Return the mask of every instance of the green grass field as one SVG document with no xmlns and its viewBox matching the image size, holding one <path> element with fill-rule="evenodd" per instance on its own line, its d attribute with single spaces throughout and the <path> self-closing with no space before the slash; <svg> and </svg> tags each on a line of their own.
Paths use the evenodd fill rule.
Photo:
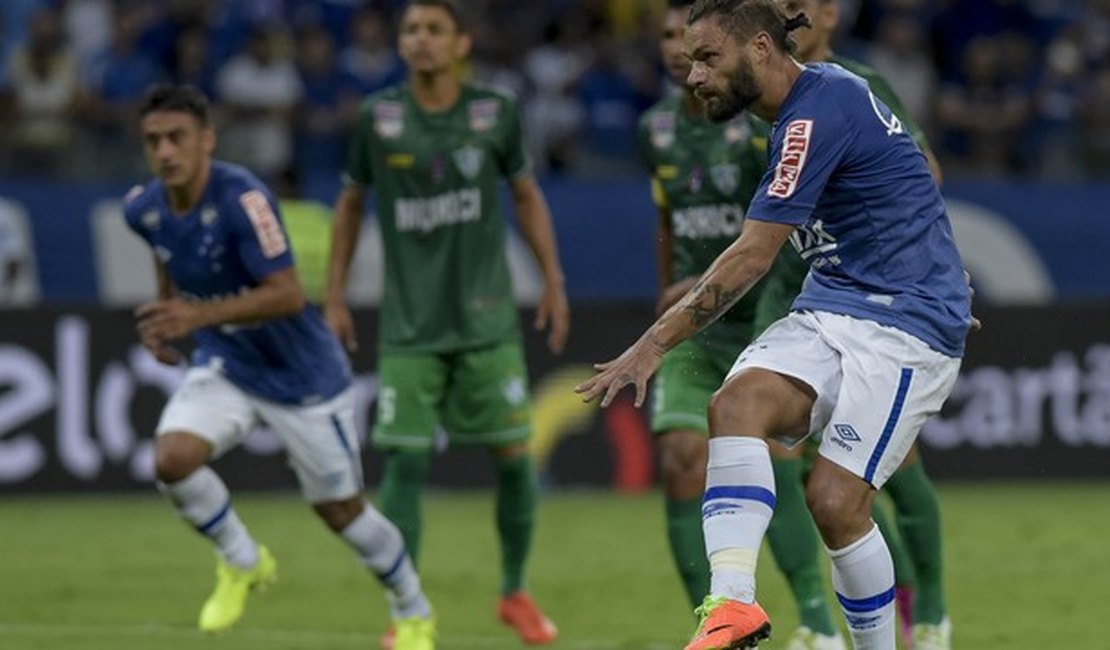
<svg viewBox="0 0 1110 650">
<path fill-rule="evenodd" d="M 373 649 L 387 614 L 378 584 L 356 565 L 347 548 L 325 531 L 294 495 L 239 495 L 236 502 L 243 519 L 280 560 L 280 581 L 273 588 L 252 598 L 246 617 L 233 633 L 209 639 L 191 628 L 199 605 L 212 583 L 212 559 L 205 542 L 182 525 L 161 498 L 151 497 L 7 497 L 0 505 L 0 648 L 7 650 L 173 650 L 188 649 L 283 650 Z M 1110 647 L 1104 627 L 1110 568 L 1110 484 L 946 485 L 942 490 L 947 537 L 946 560 L 956 648 L 976 650 L 1039 648 L 1095 650 Z M 543 503 L 530 582 L 534 594 L 560 626 L 561 638 L 553 649 L 674 649 L 682 646 L 693 623 L 666 551 L 659 494 L 630 497 L 591 492 L 550 495 Z M 520 644 L 493 619 L 497 580 L 496 543 L 488 494 L 433 494 L 427 499 L 423 574 L 440 619 L 442 650 L 516 648 Z M 760 566 L 761 601 L 774 617 L 778 639 L 762 646 L 777 649 L 795 624 L 793 608 L 768 556 Z"/>
</svg>

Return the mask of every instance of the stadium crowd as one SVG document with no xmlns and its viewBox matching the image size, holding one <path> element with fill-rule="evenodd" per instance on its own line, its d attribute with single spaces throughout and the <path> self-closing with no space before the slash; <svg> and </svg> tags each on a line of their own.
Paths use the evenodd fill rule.
<svg viewBox="0 0 1110 650">
<path fill-rule="evenodd" d="M 135 104 L 149 84 L 162 80 L 194 83 L 215 99 L 221 133 L 221 157 L 244 163 L 270 181 L 292 170 L 300 177 L 337 173 L 345 157 L 345 146 L 362 96 L 404 79 L 403 66 L 394 51 L 394 22 L 401 0 L 3 0 L 0 11 L 0 174 L 84 179 L 133 178 L 143 170 L 134 134 Z M 1019 176 L 1068 180 L 1110 177 L 1110 0 L 843 0 L 839 52 L 870 64 L 889 80 L 928 135 L 949 175 Z M 471 63 L 473 77 L 509 88 L 524 97 L 529 144 L 541 173 L 596 176 L 638 172 L 634 130 L 639 114 L 668 90 L 657 62 L 655 30 L 663 0 L 468 0 L 476 46 Z"/>
</svg>

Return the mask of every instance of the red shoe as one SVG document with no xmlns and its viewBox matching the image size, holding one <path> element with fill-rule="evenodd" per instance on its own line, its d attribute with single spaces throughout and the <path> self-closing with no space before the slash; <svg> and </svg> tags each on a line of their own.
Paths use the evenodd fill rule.
<svg viewBox="0 0 1110 650">
<path fill-rule="evenodd" d="M 530 597 L 523 590 L 500 598 L 497 614 L 501 622 L 513 628 L 524 643 L 532 645 L 539 645 L 551 643 L 557 639 L 557 629 L 553 622 L 546 617 Z"/>
<path fill-rule="evenodd" d="M 913 610 L 915 594 L 913 588 L 908 586 L 902 587 L 896 586 L 895 591 L 895 599 L 896 609 L 898 616 L 898 627 L 903 645 L 908 650 L 913 648 Z"/>
<path fill-rule="evenodd" d="M 757 647 L 760 641 L 770 639 L 771 627 L 768 615 L 757 603 L 747 604 L 721 597 L 707 596 L 701 605 L 694 611 L 700 618 L 700 623 L 694 637 L 684 650 L 742 650 Z"/>
<path fill-rule="evenodd" d="M 396 631 L 394 625 L 390 623 L 380 639 L 381 650 L 394 650 Z"/>
</svg>

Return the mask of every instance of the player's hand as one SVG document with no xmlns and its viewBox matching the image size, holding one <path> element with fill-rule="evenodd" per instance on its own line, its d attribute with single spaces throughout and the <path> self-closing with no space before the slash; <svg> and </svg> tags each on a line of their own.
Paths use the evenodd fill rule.
<svg viewBox="0 0 1110 650">
<path fill-rule="evenodd" d="M 555 354 L 559 354 L 563 351 L 570 327 L 570 310 L 564 288 L 560 285 L 556 286 L 547 283 L 537 308 L 534 322 L 534 326 L 537 331 L 542 331 L 550 326 L 547 342 L 550 350 Z"/>
<path fill-rule="evenodd" d="M 971 277 L 969 272 L 965 267 L 964 272 L 965 278 L 969 291 L 969 298 L 973 301 L 975 293 L 975 290 L 971 282 Z M 978 331 L 982 329 L 982 322 L 972 314 L 971 317 L 971 327 L 972 331 Z"/>
<path fill-rule="evenodd" d="M 154 356 L 156 360 L 164 364 L 174 366 L 178 365 L 183 359 L 183 355 L 175 348 L 169 345 L 164 341 L 157 338 L 149 334 L 144 334 L 140 329 L 139 334 L 142 345 Z"/>
<path fill-rule="evenodd" d="M 202 307 L 196 303 L 176 297 L 143 304 L 136 309 L 135 314 L 139 320 L 138 325 L 139 334 L 144 341 L 149 340 L 163 343 L 184 338 L 204 325 Z"/>
<path fill-rule="evenodd" d="M 590 401 L 599 395 L 603 395 L 600 405 L 603 409 L 611 404 L 616 395 L 627 385 L 632 384 L 635 390 L 635 407 L 642 407 L 647 391 L 647 382 L 659 367 L 665 352 L 662 348 L 649 339 L 641 338 L 618 358 L 612 361 L 595 365 L 598 374 L 575 388 L 575 392 L 580 393 L 585 401 Z"/>
<path fill-rule="evenodd" d="M 656 307 L 656 314 L 661 315 L 676 303 L 689 292 L 697 282 L 698 277 L 694 276 L 679 281 L 663 289 L 658 300 Z"/>
<path fill-rule="evenodd" d="M 359 349 L 353 319 L 347 304 L 328 301 L 325 307 L 325 320 L 328 326 L 339 339 L 349 353 L 355 353 Z"/>
</svg>

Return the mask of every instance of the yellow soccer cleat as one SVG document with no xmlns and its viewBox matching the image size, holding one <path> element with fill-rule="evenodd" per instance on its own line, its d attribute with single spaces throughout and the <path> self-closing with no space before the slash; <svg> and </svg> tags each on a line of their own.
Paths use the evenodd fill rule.
<svg viewBox="0 0 1110 650">
<path fill-rule="evenodd" d="M 264 546 L 258 545 L 258 562 L 252 569 L 243 569 L 229 565 L 221 557 L 218 561 L 216 572 L 217 576 L 216 587 L 202 607 L 198 621 L 199 630 L 212 633 L 227 631 L 243 616 L 248 595 L 252 589 L 263 590 L 277 579 L 277 564 L 271 553 Z"/>
<path fill-rule="evenodd" d="M 436 631 L 434 618 L 411 617 L 413 618 L 395 619 L 392 626 L 395 631 L 393 643 L 394 650 L 434 650 L 435 646 Z"/>
</svg>

